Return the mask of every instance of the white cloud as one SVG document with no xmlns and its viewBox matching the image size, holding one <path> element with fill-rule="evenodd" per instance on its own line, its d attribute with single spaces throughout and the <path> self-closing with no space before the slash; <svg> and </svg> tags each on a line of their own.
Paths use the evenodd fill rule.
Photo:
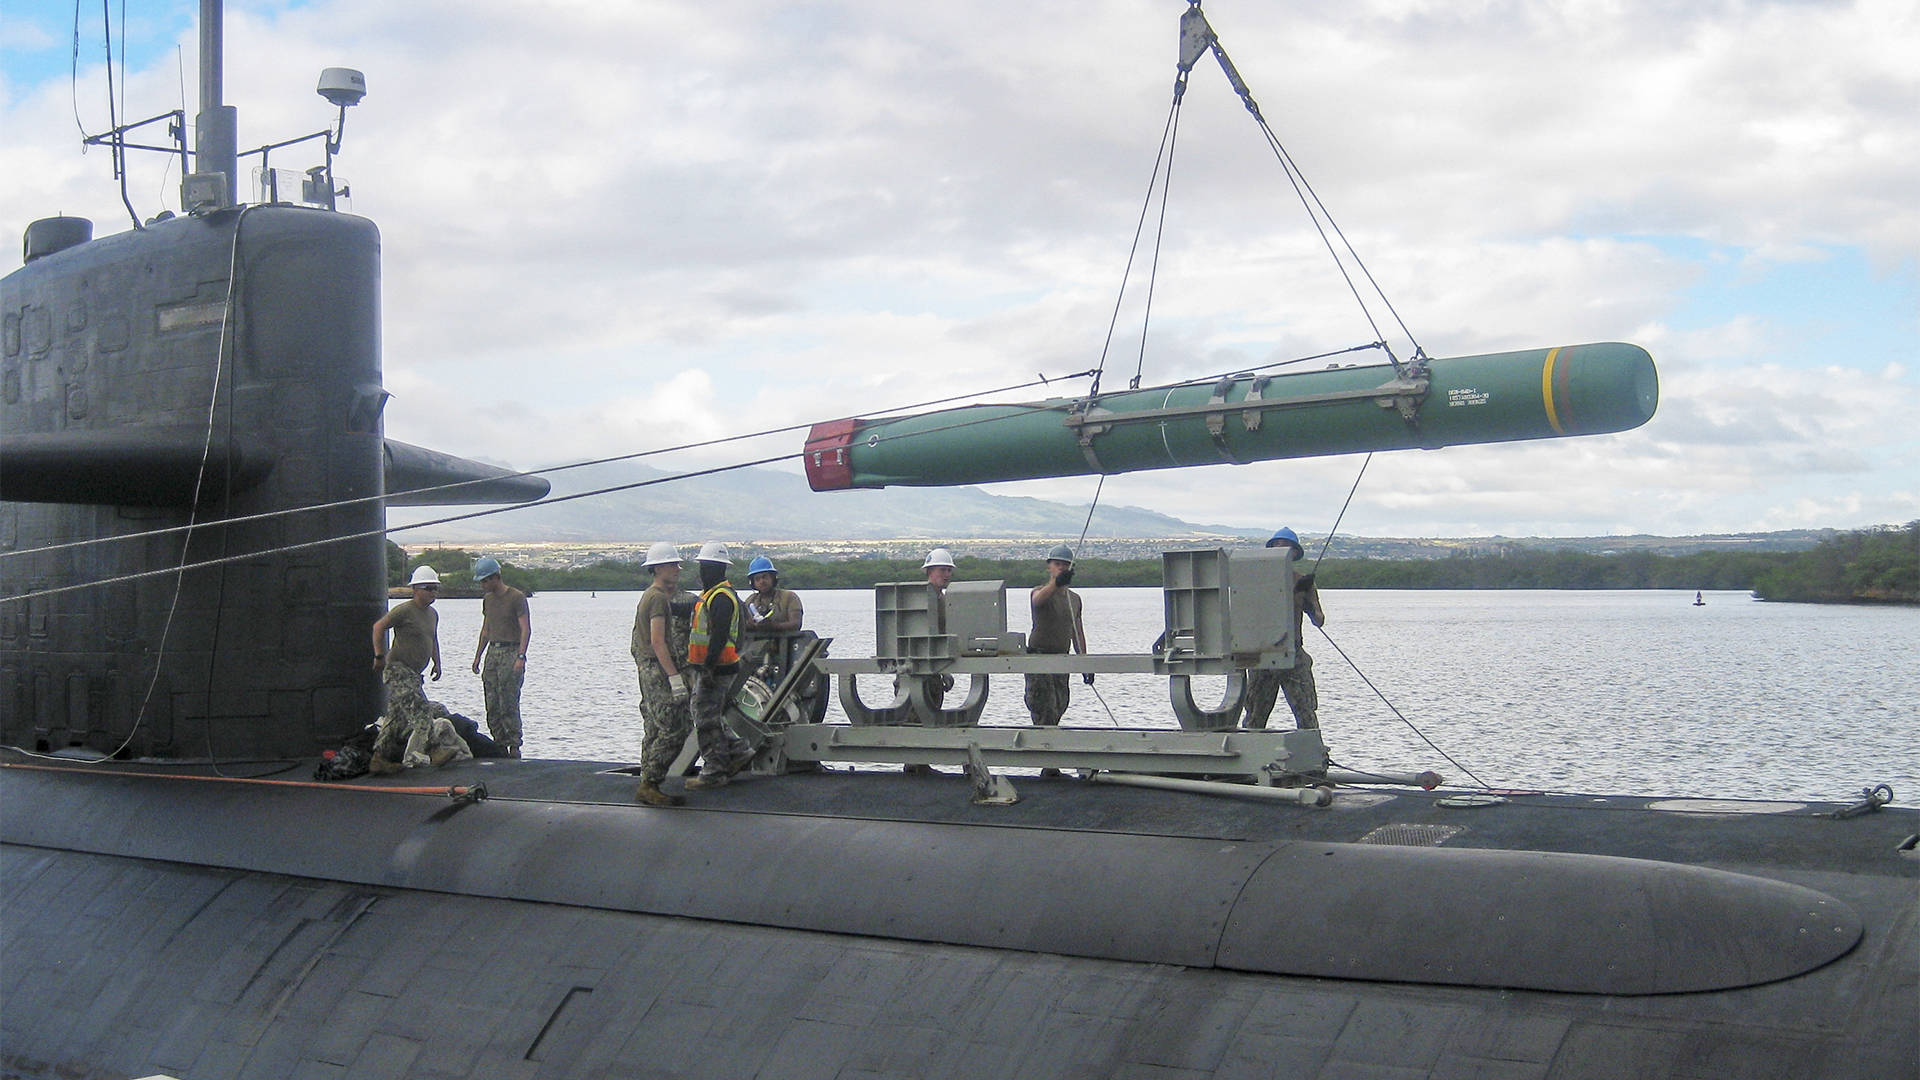
<svg viewBox="0 0 1920 1080">
<path fill-rule="evenodd" d="M 350 115 L 339 170 L 382 233 L 389 430 L 398 437 L 493 461 L 586 458 L 843 414 L 1088 368 L 1098 359 L 1171 88 L 1178 7 L 1142 0 L 1063 6 L 725 3 L 522 4 L 324 0 L 289 8 L 228 3 L 228 99 L 242 105 L 242 147 L 324 127 L 331 112 L 309 92 L 321 66 L 365 69 L 371 93 Z M 1883 354 L 1781 358 L 1816 317 L 1789 301 L 1689 318 L 1689 293 L 1735 258 L 1750 276 L 1855 250 L 1889 273 L 1920 258 L 1919 13 L 1897 0 L 1832 5 L 1458 4 L 1381 0 L 1350 5 L 1215 3 L 1208 13 L 1268 117 L 1417 337 L 1436 356 L 1596 340 L 1639 340 L 1663 367 L 1662 413 L 1641 432 L 1560 442 L 1378 457 L 1342 528 L 1381 533 L 1689 531 L 1871 523 L 1912 518 L 1915 444 L 1895 406 L 1920 388 Z M 1241 105 L 1206 58 L 1191 77 L 1144 366 L 1149 383 L 1341 348 L 1373 338 Z M 0 232 L 57 211 L 92 215 L 103 233 L 127 221 L 101 152 L 79 156 L 65 76 L 0 97 Z M 1201 521 L 1329 526 L 1360 463 L 1354 458 L 1111 478 L 1104 496 Z M 180 73 L 171 53 L 128 82 L 145 115 L 177 103 Z M 1109 389 L 1132 374 L 1140 349 L 1137 281 L 1109 357 Z M 176 172 L 140 161 L 129 195 L 144 214 L 175 203 Z M 1085 500 L 1090 479 L 1018 485 L 1018 492 Z M 89 131 L 104 126 L 104 109 L 82 100 Z M 285 168 L 309 165 L 297 147 L 274 157 Z"/>
</svg>

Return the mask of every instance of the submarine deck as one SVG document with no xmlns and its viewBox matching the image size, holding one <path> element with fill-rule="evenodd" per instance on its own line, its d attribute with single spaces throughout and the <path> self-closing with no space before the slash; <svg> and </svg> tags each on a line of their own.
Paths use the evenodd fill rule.
<svg viewBox="0 0 1920 1080">
<path fill-rule="evenodd" d="M 1835 815 L 1858 802 L 1725 798 L 1679 798 L 1502 790 L 1495 805 L 1449 806 L 1463 790 L 1344 786 L 1328 808 L 1093 783 L 1075 776 L 1012 775 L 1020 800 L 1011 806 L 975 805 L 967 778 L 953 768 L 915 776 L 892 768 L 832 768 L 781 775 L 742 773 L 723 789 L 685 793 L 686 806 L 663 810 L 633 804 L 634 774 L 629 763 L 549 759 L 475 759 L 387 776 L 369 776 L 323 785 L 341 790 L 401 790 L 412 792 L 484 784 L 488 800 L 631 808 L 634 813 L 770 815 L 1138 835 L 1259 843 L 1295 841 L 1555 852 L 1648 859 L 1763 873 L 1854 872 L 1870 867 L 1920 881 L 1920 857 L 1915 851 L 1920 811 L 1897 804 L 1844 818 Z M 305 781 L 319 762 L 311 758 L 264 771 L 261 765 L 45 762 L 52 769 L 246 782 Z M 663 789 L 681 795 L 683 779 L 669 778 Z M 0 761 L 21 765 L 25 756 L 7 753 Z"/>
</svg>

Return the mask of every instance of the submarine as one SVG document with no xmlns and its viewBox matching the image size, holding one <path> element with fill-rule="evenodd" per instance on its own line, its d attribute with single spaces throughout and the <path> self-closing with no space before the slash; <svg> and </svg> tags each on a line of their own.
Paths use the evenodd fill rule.
<svg viewBox="0 0 1920 1080">
<path fill-rule="evenodd" d="M 878 588 L 875 613 L 894 628 L 884 657 L 805 660 L 848 681 L 871 668 L 904 674 L 910 691 L 852 724 L 820 724 L 790 674 L 735 719 L 764 729 L 752 770 L 682 808 L 637 807 L 624 763 L 517 759 L 329 783 L 306 780 L 320 754 L 378 713 L 363 631 L 383 608 L 379 533 L 389 501 L 538 497 L 538 484 L 383 439 L 378 339 L 378 240 L 372 224 L 316 206 L 222 204 L 97 241 L 67 223 L 35 232 L 36 257 L 2 282 L 0 568 L 0 1072 L 19 1077 L 1216 1077 L 1892 1077 L 1915 1075 L 1920 999 L 1920 815 L 1876 791 L 1851 804 L 1471 791 L 1337 781 L 1318 733 L 1239 731 L 1218 710 L 1180 706 L 1182 730 L 1149 747 L 1120 735 L 975 728 L 966 717 L 995 675 L 1040 662 L 1005 640 L 999 590 L 956 595 L 943 622 L 915 588 Z M 1187 676 L 1280 661 L 1294 645 L 1248 623 L 1291 571 L 1258 553 L 1187 553 L 1166 558 L 1169 644 L 1147 656 L 1060 658 L 1056 663 Z M 1098 781 L 1167 772 L 1253 778 L 1235 789 L 1301 796 L 1291 806 Z M 1438 396 L 1402 387 L 1381 438 L 1416 438 Z M 953 670 L 974 679 L 956 715 L 926 715 L 926 681 Z M 817 768 L 847 758 L 965 768 L 936 778 Z M 1008 778 L 1005 764 L 1083 765 L 1072 778 Z M 1182 755 L 1177 768 L 1119 764 Z M 1565 404 L 1549 377 L 1536 400 Z"/>
</svg>

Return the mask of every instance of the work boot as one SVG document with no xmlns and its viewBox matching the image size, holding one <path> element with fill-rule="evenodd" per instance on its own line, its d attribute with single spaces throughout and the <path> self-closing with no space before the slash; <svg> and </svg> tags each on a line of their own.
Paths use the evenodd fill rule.
<svg viewBox="0 0 1920 1080">
<path fill-rule="evenodd" d="M 518 759 L 522 757 L 521 748 L 517 745 L 506 748 L 506 757 L 514 759 Z"/>
<path fill-rule="evenodd" d="M 369 763 L 369 773 L 377 775 L 384 775 L 396 773 L 403 771 L 404 767 L 401 763 L 378 756 L 373 756 Z"/>
<path fill-rule="evenodd" d="M 930 765 L 918 763 L 904 765 L 902 769 L 903 773 L 907 775 L 934 775 L 935 771 Z"/>
<path fill-rule="evenodd" d="M 709 774 L 703 773 L 687 780 L 684 785 L 687 790 L 708 790 L 726 786 L 730 781 L 730 774 L 723 772 Z"/>
<path fill-rule="evenodd" d="M 457 752 L 453 747 L 443 747 L 433 751 L 428 755 L 431 766 L 440 767 L 455 759 Z"/>
<path fill-rule="evenodd" d="M 1062 776 L 1061 770 L 1054 768 L 1042 768 L 1039 773 L 1040 778 L 1058 778 Z"/>
<path fill-rule="evenodd" d="M 642 781 L 635 792 L 634 797 L 636 802 L 646 805 L 669 807 L 684 805 L 684 799 L 664 792 L 655 783 Z"/>
<path fill-rule="evenodd" d="M 426 753 L 415 751 L 410 751 L 406 754 L 403 764 L 405 768 L 416 768 L 429 766 L 434 763 Z"/>
<path fill-rule="evenodd" d="M 751 747 L 747 747 L 736 757 L 732 761 L 726 771 L 727 776 L 735 775 L 744 770 L 753 762 L 757 752 Z"/>
</svg>

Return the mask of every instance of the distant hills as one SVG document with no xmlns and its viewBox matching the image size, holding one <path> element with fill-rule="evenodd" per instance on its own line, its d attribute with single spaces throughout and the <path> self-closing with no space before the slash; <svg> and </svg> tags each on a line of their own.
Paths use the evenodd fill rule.
<svg viewBox="0 0 1920 1080">
<path fill-rule="evenodd" d="M 798 541 L 1005 538 L 1077 538 L 1086 522 L 1086 509 L 1029 497 L 993 495 L 975 488 L 894 488 L 837 492 L 826 498 L 810 490 L 803 476 L 769 469 L 739 469 L 683 482 L 646 486 L 552 505 L 534 504 L 514 511 L 405 532 L 395 538 L 405 545 L 515 541 L 581 544 L 638 539 L 724 537 L 740 541 Z M 1088 532 L 1106 537 L 1143 539 L 1193 535 L 1237 540 L 1266 535 L 1263 531 L 1192 523 L 1145 509 L 1101 504 Z M 555 474 L 553 497 L 656 480 L 671 474 L 630 462 Z M 394 508 L 389 521 L 399 524 L 449 516 L 442 508 Z"/>
<path fill-rule="evenodd" d="M 1078 538 L 1086 521 L 1084 508 L 1029 497 L 994 495 L 975 488 L 898 488 L 836 492 L 829 500 L 811 492 L 802 476 L 769 469 L 740 469 L 685 482 L 656 484 L 565 502 L 541 502 L 503 513 L 399 532 L 393 538 L 406 547 L 498 545 L 537 546 L 621 554 L 659 538 L 687 542 L 714 536 L 767 548 L 825 548 L 819 555 L 906 557 L 937 542 L 964 554 L 993 559 L 1028 553 L 1033 542 Z M 1411 559 L 1549 549 L 1595 554 L 1633 552 L 1676 555 L 1705 551 L 1805 551 L 1836 534 L 1832 529 L 1672 537 L 1644 535 L 1567 538 L 1376 538 L 1341 535 L 1327 552 L 1333 557 Z M 1140 508 L 1101 504 L 1094 516 L 1083 557 L 1144 558 L 1172 544 L 1240 543 L 1266 539 L 1266 530 L 1190 522 Z M 656 481 L 671 474 L 632 462 L 555 474 L 553 497 Z M 389 519 L 395 526 L 449 516 L 459 508 L 392 509 Z M 1309 550 L 1316 554 L 1320 537 L 1304 535 Z"/>
</svg>

